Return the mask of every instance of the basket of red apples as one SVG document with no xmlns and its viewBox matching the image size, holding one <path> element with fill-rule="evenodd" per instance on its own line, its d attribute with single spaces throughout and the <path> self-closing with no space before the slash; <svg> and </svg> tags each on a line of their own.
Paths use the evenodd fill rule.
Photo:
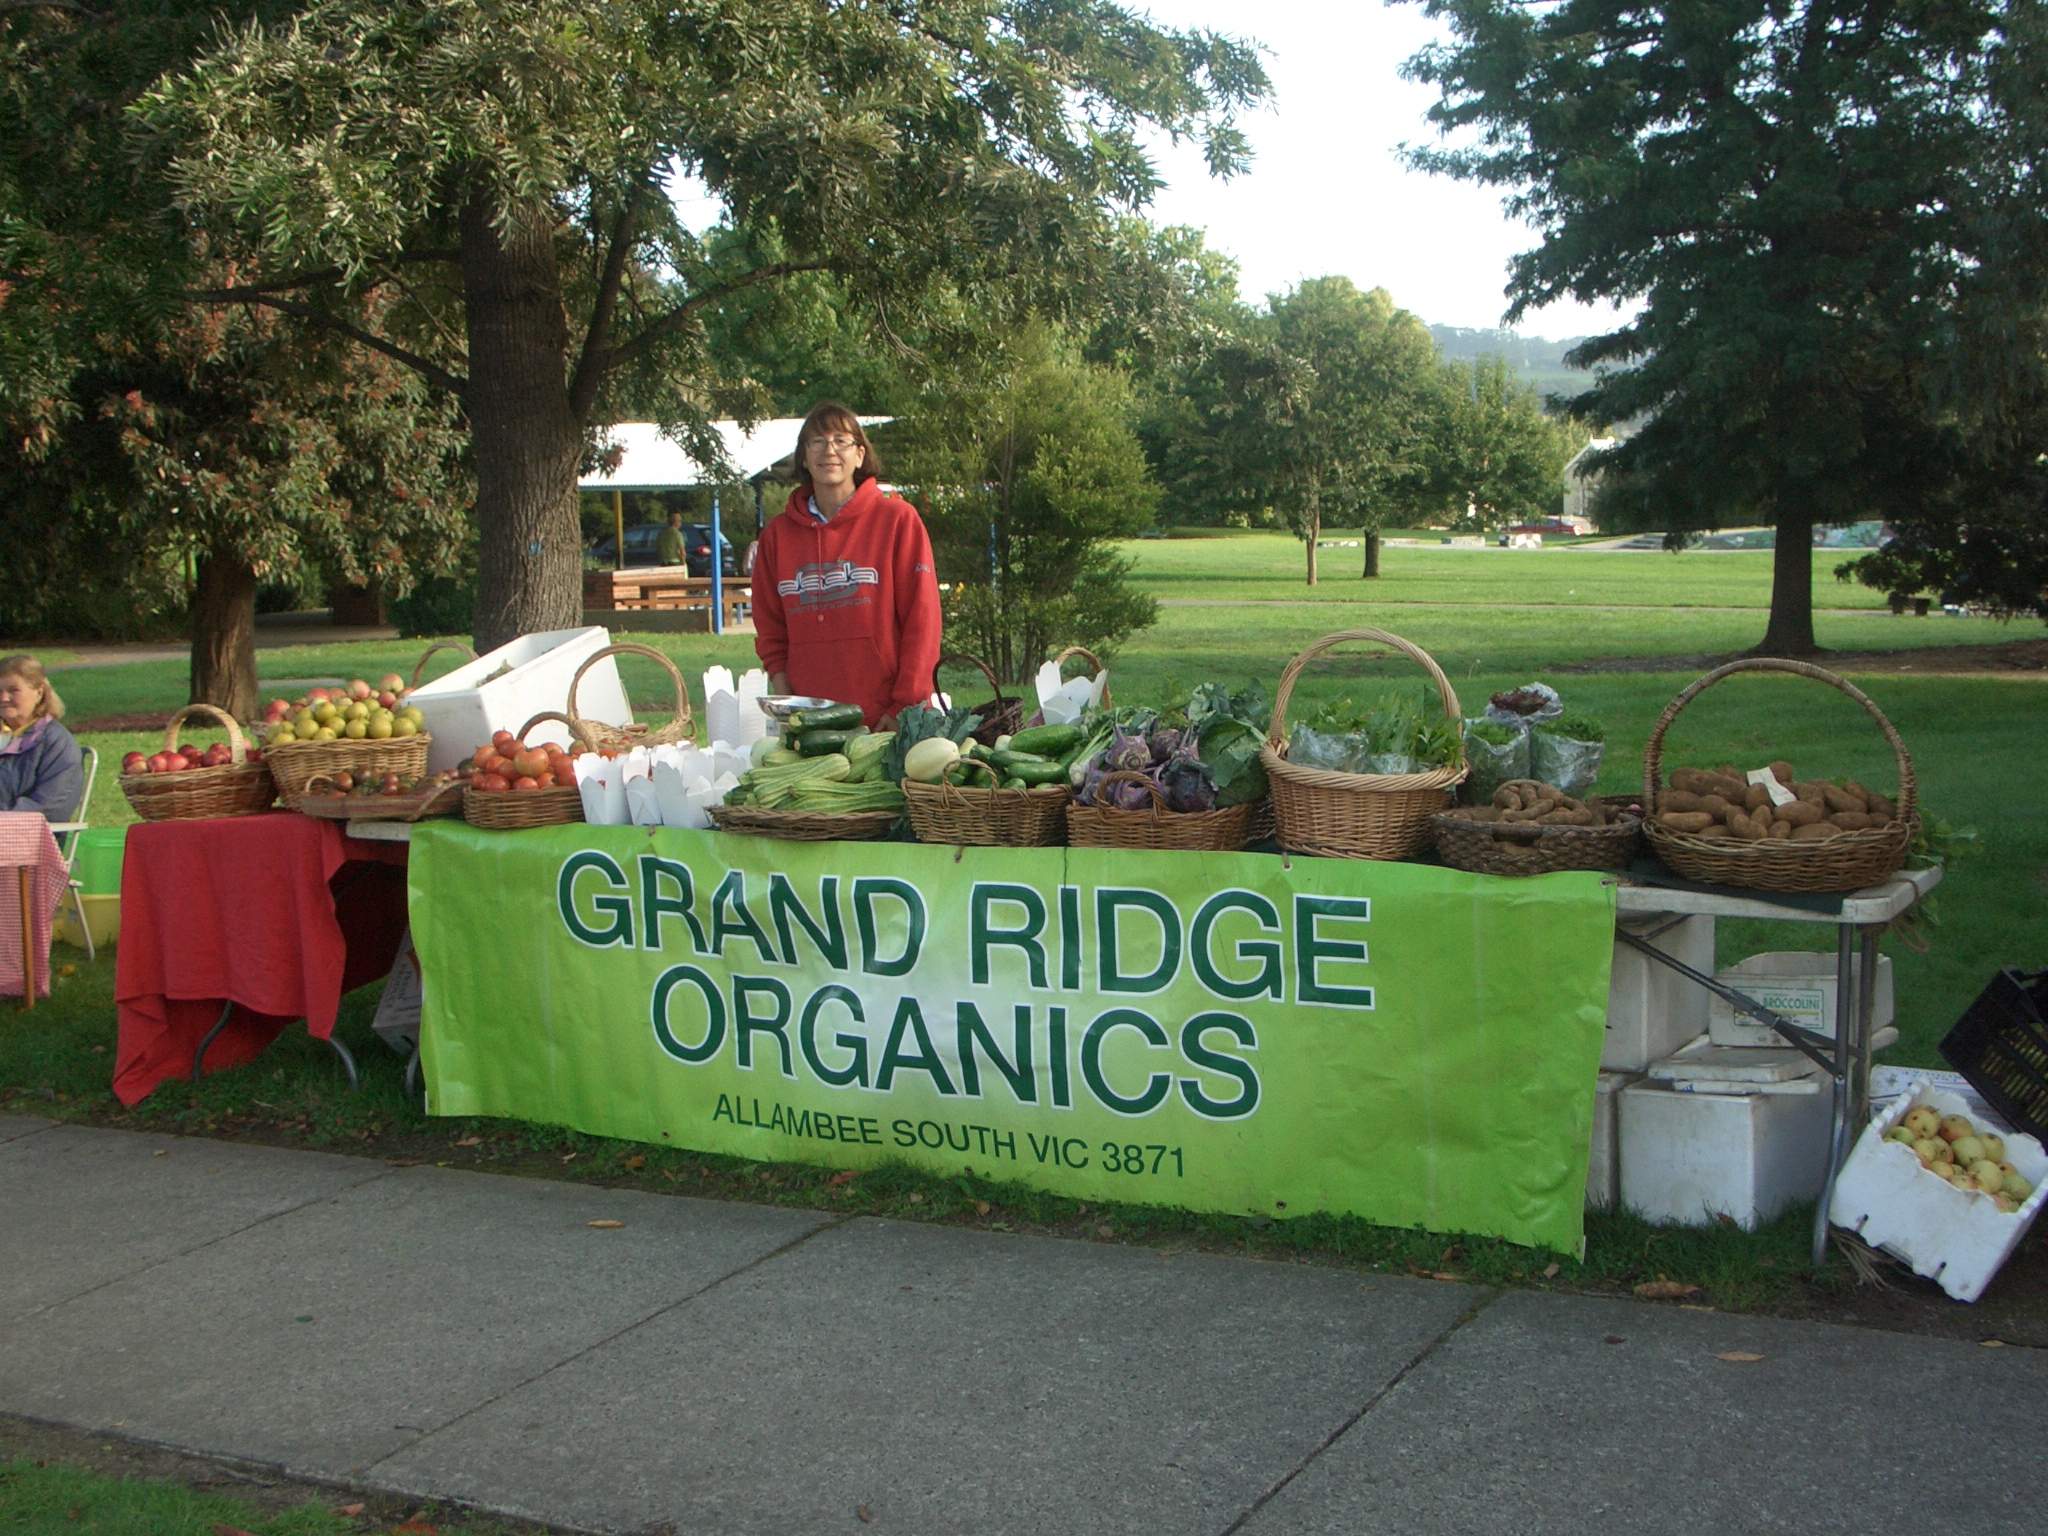
<svg viewBox="0 0 2048 1536">
<path fill-rule="evenodd" d="M 173 715 L 166 728 L 164 749 L 152 755 L 132 751 L 123 758 L 120 787 L 139 817 L 148 821 L 212 818 L 254 814 L 267 810 L 276 799 L 276 787 L 260 749 L 249 746 L 236 722 L 226 712 L 207 704 L 191 704 Z M 225 727 L 229 740 L 203 748 L 180 745 L 180 726 L 193 717 L 208 718 Z"/>
<path fill-rule="evenodd" d="M 472 825 L 495 830 L 512 830 L 580 822 L 583 818 L 581 796 L 573 773 L 572 758 L 588 749 L 574 725 L 564 716 L 550 712 L 533 716 L 518 733 L 499 731 L 491 744 L 478 749 L 471 760 L 470 775 L 463 796 L 463 815 Z M 557 721 L 568 727 L 574 744 L 566 750 L 552 740 L 529 746 L 525 740 L 543 721 Z"/>
</svg>

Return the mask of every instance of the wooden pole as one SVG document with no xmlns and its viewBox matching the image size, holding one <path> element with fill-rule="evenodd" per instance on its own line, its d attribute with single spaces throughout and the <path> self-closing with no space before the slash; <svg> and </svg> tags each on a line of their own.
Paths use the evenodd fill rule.
<svg viewBox="0 0 2048 1536">
<path fill-rule="evenodd" d="M 615 519 L 615 569 L 623 569 L 625 565 L 623 506 L 622 492 L 615 489 L 613 498 Z"/>
</svg>

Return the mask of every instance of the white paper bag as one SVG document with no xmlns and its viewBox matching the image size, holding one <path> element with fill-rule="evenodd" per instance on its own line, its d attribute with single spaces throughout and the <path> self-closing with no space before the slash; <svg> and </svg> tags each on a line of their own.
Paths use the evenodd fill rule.
<svg viewBox="0 0 2048 1536">
<path fill-rule="evenodd" d="M 737 734 L 729 739 L 735 746 L 748 747 L 768 734 L 769 718 L 761 709 L 758 701 L 769 693 L 769 678 L 763 669 L 753 668 L 739 678 L 736 690 L 737 707 Z"/>
<path fill-rule="evenodd" d="M 663 822 L 655 788 L 650 776 L 628 777 L 624 786 L 628 815 L 632 824 L 640 826 L 659 826 Z"/>
<path fill-rule="evenodd" d="M 582 797 L 585 821 L 592 825 L 626 825 L 629 819 L 622 769 L 619 760 L 602 758 L 593 753 L 585 753 L 574 760 L 578 788 Z"/>
<path fill-rule="evenodd" d="M 658 762 L 653 770 L 652 785 L 658 808 L 660 824 L 669 827 L 693 827 L 701 824 L 693 819 L 694 813 L 688 799 L 689 782 L 677 767 L 667 762 Z"/>
</svg>

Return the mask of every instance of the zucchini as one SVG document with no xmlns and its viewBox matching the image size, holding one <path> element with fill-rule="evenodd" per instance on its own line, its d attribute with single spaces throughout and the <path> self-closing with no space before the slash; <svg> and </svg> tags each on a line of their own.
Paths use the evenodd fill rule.
<svg viewBox="0 0 2048 1536">
<path fill-rule="evenodd" d="M 796 751 L 780 747 L 772 747 L 755 766 L 759 767 L 784 767 L 803 761 L 802 755 Z"/>
<path fill-rule="evenodd" d="M 864 713 L 858 704 L 833 704 L 820 708 L 794 712 L 787 717 L 784 728 L 786 734 L 806 735 L 814 730 L 847 732 L 865 724 Z"/>
<path fill-rule="evenodd" d="M 1054 759 L 1069 750 L 1085 737 L 1080 725 L 1070 724 L 1036 726 L 1013 734 L 1007 745 L 1011 753 L 1024 752 Z"/>
<path fill-rule="evenodd" d="M 806 731 L 799 740 L 797 751 L 804 757 L 808 758 L 843 752 L 854 738 L 850 731 L 833 729 L 815 729 Z"/>
</svg>

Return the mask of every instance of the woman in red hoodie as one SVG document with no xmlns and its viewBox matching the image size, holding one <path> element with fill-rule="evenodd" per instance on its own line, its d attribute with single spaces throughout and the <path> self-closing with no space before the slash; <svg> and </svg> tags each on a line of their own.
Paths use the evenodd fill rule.
<svg viewBox="0 0 2048 1536">
<path fill-rule="evenodd" d="M 880 462 L 851 409 L 835 401 L 815 405 L 799 431 L 796 459 L 799 482 L 783 511 L 761 532 L 751 579 L 757 649 L 776 694 L 796 693 L 861 705 L 870 727 L 890 730 L 902 708 L 927 700 L 940 651 L 941 613 L 930 540 L 918 513 L 908 502 L 882 492 Z"/>
</svg>

